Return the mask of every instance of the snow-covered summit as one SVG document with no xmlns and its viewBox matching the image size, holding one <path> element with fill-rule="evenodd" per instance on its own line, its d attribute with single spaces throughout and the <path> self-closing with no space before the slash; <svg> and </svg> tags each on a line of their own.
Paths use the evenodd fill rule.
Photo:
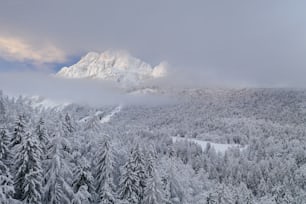
<svg viewBox="0 0 306 204">
<path fill-rule="evenodd" d="M 69 67 L 63 67 L 57 74 L 57 76 L 68 78 L 89 78 L 100 79 L 118 82 L 125 85 L 137 85 L 149 79 L 164 77 L 167 72 L 166 68 L 167 64 L 163 62 L 158 65 L 154 67 L 147 63 L 142 61 L 141 60 L 130 55 L 127 51 L 110 50 L 104 52 L 100 54 L 95 52 L 90 52 L 83 57 L 82 57 L 80 61 L 73 65 Z"/>
</svg>

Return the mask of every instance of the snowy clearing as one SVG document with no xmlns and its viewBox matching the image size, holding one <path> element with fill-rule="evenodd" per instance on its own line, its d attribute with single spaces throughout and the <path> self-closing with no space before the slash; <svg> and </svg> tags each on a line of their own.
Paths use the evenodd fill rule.
<svg viewBox="0 0 306 204">
<path fill-rule="evenodd" d="M 100 122 L 103 124 L 109 122 L 113 116 L 121 111 L 122 107 L 122 105 L 117 106 L 114 110 L 112 110 L 110 114 L 107 115 L 102 118 L 101 118 Z"/>
<path fill-rule="evenodd" d="M 194 143 L 200 146 L 201 146 L 202 150 L 205 150 L 207 146 L 207 144 L 210 144 L 216 151 L 217 152 L 224 153 L 231 148 L 239 148 L 241 150 L 245 149 L 247 147 L 242 147 L 241 145 L 233 144 L 221 144 L 210 142 L 200 140 L 189 138 L 172 137 L 172 140 L 175 144 L 175 142 L 186 141 L 192 143 Z"/>
<path fill-rule="evenodd" d="M 107 123 L 111 120 L 113 116 L 121 111 L 122 107 L 122 105 L 120 105 L 115 108 L 108 114 L 104 116 L 100 119 L 100 123 L 102 124 Z M 84 123 L 88 121 L 94 117 L 96 117 L 101 115 L 105 112 L 101 111 L 97 111 L 94 115 L 95 116 L 87 116 L 79 120 L 80 123 Z"/>
</svg>

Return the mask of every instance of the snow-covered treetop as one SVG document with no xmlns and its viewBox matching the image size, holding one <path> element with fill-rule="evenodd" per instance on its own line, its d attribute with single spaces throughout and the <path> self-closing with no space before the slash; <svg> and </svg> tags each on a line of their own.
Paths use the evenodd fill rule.
<svg viewBox="0 0 306 204">
<path fill-rule="evenodd" d="M 80 61 L 73 65 L 69 67 L 63 67 L 57 74 L 57 76 L 68 78 L 92 78 L 118 82 L 125 85 L 137 85 L 144 81 L 149 79 L 156 78 L 164 77 L 167 73 L 166 69 L 167 63 L 163 62 L 158 65 L 154 67 L 147 63 L 142 61 L 141 60 L 130 55 L 127 51 L 117 50 L 109 50 L 100 54 L 95 52 L 90 52 L 83 57 L 82 57 Z"/>
</svg>

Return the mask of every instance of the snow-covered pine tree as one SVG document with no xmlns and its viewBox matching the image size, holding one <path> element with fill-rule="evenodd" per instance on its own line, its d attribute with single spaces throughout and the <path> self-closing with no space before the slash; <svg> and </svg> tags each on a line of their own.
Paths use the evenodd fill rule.
<svg viewBox="0 0 306 204">
<path fill-rule="evenodd" d="M 170 174 L 168 178 L 168 182 L 169 186 L 168 188 L 170 196 L 167 200 L 169 200 L 172 204 L 176 204 L 183 203 L 184 197 L 185 196 L 182 191 L 182 189 L 180 183 L 179 183 L 176 175 L 173 168 L 171 166 Z"/>
<path fill-rule="evenodd" d="M 150 204 L 160 204 L 164 203 L 163 195 L 162 194 L 161 189 L 162 189 L 161 185 L 161 181 L 159 176 L 156 171 L 155 160 L 156 156 L 154 151 L 150 151 L 148 155 L 147 163 L 146 167 L 147 177 L 146 186 L 144 190 L 144 194 L 143 203 Z"/>
<path fill-rule="evenodd" d="M 47 146 L 49 142 L 49 140 L 47 136 L 47 131 L 45 127 L 45 123 L 42 117 L 41 116 L 36 126 L 34 131 L 37 138 L 40 144 L 42 150 L 41 159 L 42 161 L 43 175 L 45 175 L 47 168 L 47 164 L 46 160 L 47 156 Z M 45 185 L 45 179 L 43 179 L 42 185 Z"/>
<path fill-rule="evenodd" d="M 185 196 L 183 192 L 182 187 L 178 179 L 179 179 L 179 175 L 177 175 L 177 169 L 178 171 L 176 164 L 176 156 L 175 149 L 172 145 L 169 149 L 169 153 L 168 157 L 165 161 L 167 162 L 162 166 L 160 166 L 164 172 L 162 175 L 162 187 L 164 194 L 164 200 L 165 198 L 167 204 L 178 204 L 185 203 Z"/>
<path fill-rule="evenodd" d="M 120 199 L 123 201 L 126 201 L 130 203 L 135 204 L 139 203 L 139 197 L 137 193 L 139 191 L 139 187 L 137 184 L 139 183 L 139 179 L 137 176 L 136 172 L 133 171 L 132 164 L 132 158 L 130 157 L 129 159 L 122 169 L 122 174 L 120 179 L 119 188 L 118 194 Z"/>
<path fill-rule="evenodd" d="M 146 180 L 145 179 L 146 177 L 144 169 L 144 164 L 142 155 L 138 144 L 137 143 L 136 147 L 131 150 L 131 153 L 128 160 L 124 166 L 122 170 L 122 174 L 120 179 L 119 188 L 119 195 L 120 199 L 125 200 L 131 203 L 136 204 L 141 203 L 141 202 L 143 198 L 144 190 Z"/>
<path fill-rule="evenodd" d="M 215 190 L 216 195 L 216 199 L 217 203 L 233 203 L 233 196 L 234 196 L 232 192 L 230 191 L 231 189 L 227 186 L 224 184 L 219 184 Z"/>
<path fill-rule="evenodd" d="M 239 186 L 232 186 L 232 188 L 233 200 L 235 204 L 254 204 L 253 200 L 253 196 L 251 191 L 247 188 L 246 184 L 242 182 L 242 183 L 239 184 Z"/>
<path fill-rule="evenodd" d="M 86 160 L 82 157 L 78 157 L 76 163 L 77 161 L 76 165 L 73 170 L 73 181 L 72 186 L 75 193 L 75 196 L 79 195 L 80 196 L 84 194 L 88 194 L 91 195 L 86 197 L 88 197 L 88 202 L 93 199 L 92 198 L 91 193 L 93 193 L 94 192 L 93 187 L 93 177 L 90 170 L 90 166 Z M 86 190 L 87 192 L 87 193 L 85 192 Z"/>
<path fill-rule="evenodd" d="M 76 193 L 79 189 L 81 186 L 85 185 L 87 186 L 89 191 L 92 192 L 93 188 L 93 178 L 90 171 L 90 166 L 86 161 L 85 159 L 81 159 L 81 162 L 78 163 L 73 170 L 73 179 L 74 179 L 72 184 L 74 192 Z"/>
<path fill-rule="evenodd" d="M 7 166 L 0 160 L 0 198 L 1 204 L 10 204 L 12 200 L 14 192 L 13 178 L 12 177 Z"/>
<path fill-rule="evenodd" d="M 4 104 L 3 95 L 1 90 L 0 93 L 0 126 L 5 122 L 6 112 Z"/>
<path fill-rule="evenodd" d="M 8 204 L 12 202 L 12 198 L 14 193 L 14 190 L 13 179 L 10 173 L 9 169 L 7 165 L 8 161 L 9 151 L 7 146 L 8 144 L 8 140 L 7 135 L 5 129 L 1 129 L 0 132 L 0 199 L 1 203 L 6 204 Z"/>
<path fill-rule="evenodd" d="M 107 204 L 113 204 L 116 202 L 115 199 L 115 192 L 114 194 L 115 187 L 113 179 L 114 161 L 114 155 L 112 151 L 112 147 L 110 141 L 109 143 L 110 138 L 106 137 L 102 143 L 101 146 L 98 151 L 97 158 L 95 173 L 96 187 L 96 192 L 98 196 L 98 200 L 100 203 Z"/>
<path fill-rule="evenodd" d="M 139 146 L 139 144 L 137 144 L 136 147 L 135 147 L 132 155 L 133 159 L 133 168 L 135 172 L 136 172 L 139 179 L 139 188 L 138 195 L 140 199 L 141 202 L 144 196 L 144 189 L 146 185 L 146 180 L 147 178 L 145 168 L 145 160 L 142 151 Z"/>
<path fill-rule="evenodd" d="M 11 155 L 8 147 L 9 145 L 9 137 L 5 128 L 0 128 L 0 157 L 3 163 L 9 167 L 11 163 L 10 158 L 11 160 Z"/>
<path fill-rule="evenodd" d="M 65 132 L 65 128 L 60 120 L 59 120 L 55 122 L 55 125 L 53 133 L 51 133 L 51 138 L 55 139 L 59 142 L 58 146 L 60 150 L 61 155 L 66 162 L 69 163 L 73 162 L 72 154 L 73 150 L 73 146 L 75 143 L 75 141 L 70 137 L 71 138 L 67 137 L 67 136 Z M 48 148 L 52 147 L 52 144 L 50 144 L 49 146 L 48 144 Z M 49 142 L 51 143 L 50 140 Z"/>
<path fill-rule="evenodd" d="M 16 145 L 21 144 L 22 140 L 25 136 L 26 130 L 26 124 L 25 119 L 23 115 L 19 115 L 15 123 L 14 129 L 11 140 L 9 148 L 13 150 Z"/>
<path fill-rule="evenodd" d="M 99 116 L 92 116 L 94 117 L 87 119 L 89 120 L 85 122 L 84 127 L 84 131 L 89 132 L 95 133 L 96 134 L 101 132 L 102 128 L 101 123 L 98 117 Z"/>
<path fill-rule="evenodd" d="M 38 141 L 30 132 L 27 132 L 24 139 L 22 140 L 20 144 L 16 146 L 16 151 L 14 168 L 16 169 L 16 172 L 14 180 L 15 182 L 15 197 L 20 200 L 26 203 L 31 204 L 41 204 L 42 188 L 42 178 L 41 155 L 42 151 Z"/>
<path fill-rule="evenodd" d="M 73 199 L 72 200 L 72 204 L 90 204 L 91 195 L 88 191 L 87 185 L 82 185 L 79 189 L 77 193 L 75 194 Z"/>
<path fill-rule="evenodd" d="M 57 204 L 59 203 L 64 204 L 69 204 L 73 197 L 74 193 L 69 181 L 71 178 L 71 171 L 69 166 L 64 159 L 63 152 L 64 152 L 63 147 L 63 143 L 62 138 L 58 133 L 51 139 L 50 144 L 48 148 L 48 154 L 47 158 L 48 158 L 47 170 L 44 179 L 47 181 L 44 187 L 45 193 L 43 201 L 44 203 Z"/>
<path fill-rule="evenodd" d="M 144 194 L 143 203 L 150 204 L 160 204 L 164 202 L 161 191 L 160 183 L 159 179 L 161 179 L 156 175 L 152 177 L 147 179 L 145 190 L 144 189 Z"/>
<path fill-rule="evenodd" d="M 63 128 L 65 136 L 72 136 L 73 132 L 75 131 L 75 127 L 74 127 L 72 119 L 70 115 L 71 114 L 66 113 L 66 115 L 65 116 L 62 125 L 63 123 Z"/>
<path fill-rule="evenodd" d="M 40 118 L 36 126 L 35 130 L 36 136 L 37 134 L 38 139 L 44 147 L 45 146 L 46 146 L 48 142 L 47 131 L 46 133 L 45 123 L 43 118 Z"/>
<path fill-rule="evenodd" d="M 155 171 L 155 166 L 157 155 L 156 151 L 155 150 L 154 146 L 151 146 L 151 147 L 147 154 L 146 155 L 147 159 L 146 157 L 145 169 L 147 177 L 152 177 L 154 175 Z"/>
<path fill-rule="evenodd" d="M 113 192 L 113 188 L 110 183 L 106 182 L 103 188 L 103 190 L 100 194 L 99 196 L 100 198 L 100 202 L 98 203 L 103 204 L 116 204 L 116 198 L 114 194 L 116 193 Z"/>
<path fill-rule="evenodd" d="M 264 197 L 265 195 L 269 193 L 268 190 L 267 184 L 266 183 L 264 179 L 262 178 L 260 181 L 260 183 L 258 189 L 258 194 L 260 197 Z"/>
<path fill-rule="evenodd" d="M 248 191 L 245 185 L 244 188 L 245 191 L 242 198 L 242 203 L 249 204 L 253 204 L 255 203 L 254 198 L 252 192 Z"/>
</svg>

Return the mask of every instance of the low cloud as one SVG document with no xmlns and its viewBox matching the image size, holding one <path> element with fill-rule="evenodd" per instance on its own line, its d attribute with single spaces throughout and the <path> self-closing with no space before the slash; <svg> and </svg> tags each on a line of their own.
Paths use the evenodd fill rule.
<svg viewBox="0 0 306 204">
<path fill-rule="evenodd" d="M 19 38 L 11 37 L 0 36 L 0 57 L 10 61 L 14 61 L 25 62 L 27 61 L 40 65 L 47 63 L 58 63 L 65 62 L 67 58 L 65 53 L 62 50 L 50 43 L 46 43 L 42 46 L 38 46 L 31 44 L 31 43 Z"/>
<path fill-rule="evenodd" d="M 120 104 L 126 104 L 155 105 L 174 102 L 169 97 L 160 95 L 136 94 L 130 94 L 117 87 L 114 83 L 99 80 L 79 79 L 65 79 L 42 73 L 32 72 L 10 72 L 8 73 L 4 73 L 0 75 L 0 88 L 6 95 L 17 97 L 20 95 L 27 96 L 40 96 L 55 102 L 62 103 L 71 103 L 86 104 L 92 106 L 96 106 Z"/>
</svg>

